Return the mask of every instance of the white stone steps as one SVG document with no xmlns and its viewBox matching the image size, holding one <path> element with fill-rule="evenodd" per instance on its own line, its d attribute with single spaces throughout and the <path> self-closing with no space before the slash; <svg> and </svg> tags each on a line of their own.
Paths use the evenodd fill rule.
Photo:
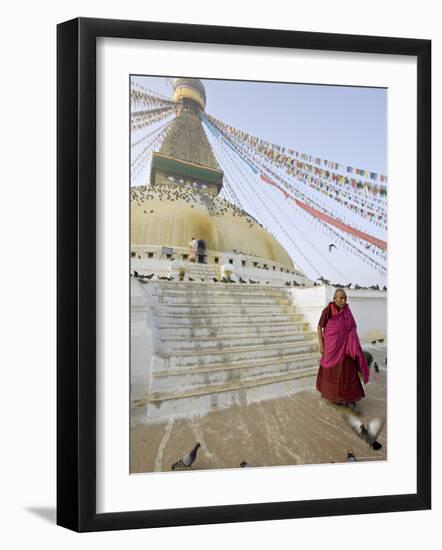
<svg viewBox="0 0 442 550">
<path fill-rule="evenodd" d="M 188 374 L 201 373 L 208 373 L 226 370 L 242 369 L 245 371 L 251 371 L 256 368 L 265 368 L 270 366 L 269 361 L 265 358 L 251 360 L 247 359 L 238 361 L 234 363 L 217 363 L 202 365 L 181 366 L 175 369 L 171 368 L 157 369 L 153 372 L 153 378 L 171 377 L 175 376 L 178 377 Z M 313 363 L 318 366 L 321 355 L 316 351 L 305 353 L 296 353 L 282 357 L 276 358 L 272 361 L 271 366 L 279 366 L 287 371 L 292 368 L 296 370 L 306 361 L 309 365 Z"/>
<path fill-rule="evenodd" d="M 215 292 L 227 292 L 231 293 L 240 292 L 261 292 L 265 293 L 269 291 L 288 295 L 291 289 L 277 285 L 258 284 L 250 285 L 252 284 L 243 285 L 239 283 L 230 284 L 220 282 L 216 283 L 210 280 L 205 282 L 199 281 L 168 281 L 152 280 L 147 282 L 158 292 L 176 293 L 181 291 L 184 292 L 192 292 L 207 291 L 208 293 Z"/>
<path fill-rule="evenodd" d="M 304 369 L 300 369 L 296 371 L 274 375 L 266 376 L 259 378 L 250 378 L 217 384 L 213 384 L 182 391 L 177 391 L 173 393 L 167 392 L 153 392 L 149 399 L 150 403 L 158 403 L 170 400 L 189 399 L 205 395 L 209 395 L 224 392 L 228 392 L 237 391 L 243 389 L 272 384 L 279 382 L 285 382 L 306 377 L 313 377 L 316 373 L 319 367 L 315 366 Z"/>
<path fill-rule="evenodd" d="M 178 351 L 170 353 L 158 353 L 158 356 L 162 358 L 165 362 L 165 368 L 174 368 L 190 366 L 216 364 L 221 362 L 226 364 L 243 360 L 254 360 L 266 358 L 269 361 L 298 353 L 307 353 L 317 351 L 318 343 L 313 339 L 299 342 L 265 345 L 259 345 L 222 349 Z"/>
<path fill-rule="evenodd" d="M 250 296 L 250 294 L 233 296 L 231 295 L 220 296 L 204 295 L 198 293 L 191 296 L 187 294 L 186 295 L 174 296 L 167 295 L 163 296 L 156 296 L 159 305 L 170 306 L 178 306 L 201 307 L 204 298 L 204 304 L 228 306 L 233 305 L 275 305 L 275 303 L 279 305 L 287 305 L 293 308 L 292 301 L 285 297 L 277 298 L 264 295 L 262 296 Z"/>
<path fill-rule="evenodd" d="M 155 335 L 155 354 L 151 365 L 149 389 L 144 404 L 148 418 L 167 418 L 201 414 L 243 402 L 250 402 L 287 395 L 313 385 L 320 358 L 317 339 L 302 314 L 298 313 L 293 303 L 291 289 L 280 285 L 250 284 L 179 281 L 149 281 L 144 290 L 149 299 L 148 315 L 152 315 L 152 325 Z M 198 279 L 198 266 L 191 265 L 185 274 Z M 138 311 L 138 303 L 134 303 L 131 311 Z M 204 278 L 211 278 L 206 274 L 200 274 Z"/>
<path fill-rule="evenodd" d="M 157 326 L 161 340 L 171 340 L 177 338 L 227 337 L 237 336 L 238 338 L 249 335 L 261 335 L 265 337 L 275 334 L 298 332 L 307 332 L 309 327 L 308 322 L 291 322 L 293 321 L 268 323 L 268 321 L 262 323 L 248 324 L 242 323 L 226 325 L 222 324 L 213 324 L 209 326 L 205 324 L 187 326 L 167 324 Z"/>
<path fill-rule="evenodd" d="M 238 335 L 203 337 L 188 339 L 190 338 L 169 338 L 161 340 L 161 351 L 170 353 L 181 352 L 188 350 L 205 350 L 209 352 L 212 350 L 227 350 L 231 348 L 249 346 L 264 345 L 271 346 L 274 344 L 292 343 L 302 341 L 308 341 L 315 338 L 315 333 L 295 332 L 287 332 L 279 333 L 252 335 L 246 335 L 238 336 Z"/>
<path fill-rule="evenodd" d="M 158 320 L 160 326 L 169 322 L 176 325 L 187 326 L 206 324 L 210 326 L 242 324 L 278 322 L 301 321 L 303 316 L 300 314 L 254 314 L 252 313 L 244 314 L 219 313 L 213 314 L 202 313 L 194 314 L 169 314 L 159 313 Z"/>
<path fill-rule="evenodd" d="M 160 316 L 165 315 L 182 316 L 180 315 L 192 316 L 196 314 L 205 316 L 216 315 L 238 315 L 259 314 L 264 315 L 287 314 L 292 314 L 294 309 L 293 306 L 272 303 L 268 304 L 213 304 L 201 303 L 199 304 L 184 304 L 178 305 L 164 304 L 154 305 L 154 312 Z"/>
</svg>

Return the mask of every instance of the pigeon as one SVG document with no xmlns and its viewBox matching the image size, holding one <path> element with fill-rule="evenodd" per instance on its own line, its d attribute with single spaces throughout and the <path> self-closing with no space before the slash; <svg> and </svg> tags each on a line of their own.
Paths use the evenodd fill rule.
<svg viewBox="0 0 442 550">
<path fill-rule="evenodd" d="M 377 372 L 378 374 L 379 370 L 379 366 L 376 361 L 375 363 L 374 361 L 373 367 L 376 373 Z"/>
<path fill-rule="evenodd" d="M 347 462 L 355 462 L 357 461 L 355 456 L 349 449 L 347 452 Z"/>
<path fill-rule="evenodd" d="M 155 275 L 154 274 L 154 273 L 147 275 L 146 274 L 145 278 L 149 279 L 153 279 L 151 278 Z"/>
<path fill-rule="evenodd" d="M 250 284 L 256 284 L 256 281 L 255 281 L 251 279 L 249 279 Z"/>
<path fill-rule="evenodd" d="M 328 248 L 329 250 L 329 252 L 331 252 L 333 247 L 336 248 L 337 248 L 336 245 L 332 244 L 329 244 Z"/>
<path fill-rule="evenodd" d="M 206 280 L 203 278 L 201 278 L 201 281 L 204 282 Z"/>
<path fill-rule="evenodd" d="M 382 339 L 378 339 L 377 342 L 381 343 L 385 342 L 384 341 L 383 337 Z"/>
<path fill-rule="evenodd" d="M 194 281 L 194 279 L 190 277 L 188 277 L 188 280 L 192 282 Z"/>
<path fill-rule="evenodd" d="M 377 438 L 382 429 L 384 425 L 384 420 L 380 418 L 374 418 L 366 424 L 364 424 L 353 415 L 346 415 L 346 419 L 349 424 L 354 431 L 359 435 L 359 437 L 368 443 L 372 449 L 376 450 L 380 450 L 382 446 L 377 440 Z"/>
<path fill-rule="evenodd" d="M 294 280 L 293 282 L 293 286 L 299 287 L 301 285 Z"/>
<path fill-rule="evenodd" d="M 137 278 L 139 277 L 139 273 L 136 271 L 134 271 L 134 277 Z"/>
<path fill-rule="evenodd" d="M 345 288 L 350 289 L 352 285 L 351 281 L 349 284 L 344 287 Z"/>
<path fill-rule="evenodd" d="M 374 340 L 370 342 L 373 346 L 374 345 L 376 344 L 376 340 Z"/>
<path fill-rule="evenodd" d="M 291 286 L 291 283 L 287 281 L 285 282 L 285 286 Z"/>
<path fill-rule="evenodd" d="M 384 284 L 383 289 L 383 291 L 387 291 L 387 288 Z"/>
<path fill-rule="evenodd" d="M 242 277 L 239 277 L 239 282 L 242 284 L 247 284 L 247 280 L 246 282 L 243 278 L 242 280 Z"/>
<path fill-rule="evenodd" d="M 193 463 L 195 462 L 198 450 L 201 446 L 199 442 L 197 442 L 194 447 L 179 460 L 171 466 L 171 470 L 184 469 L 190 469 Z"/>
<path fill-rule="evenodd" d="M 243 468 L 249 467 L 253 467 L 256 466 L 252 464 L 245 461 L 243 461 L 240 463 L 240 467 Z"/>
</svg>

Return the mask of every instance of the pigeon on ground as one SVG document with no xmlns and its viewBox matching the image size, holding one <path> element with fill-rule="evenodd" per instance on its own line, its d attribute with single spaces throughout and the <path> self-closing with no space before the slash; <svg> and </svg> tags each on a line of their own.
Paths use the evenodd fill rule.
<svg viewBox="0 0 442 550">
<path fill-rule="evenodd" d="M 293 282 L 293 286 L 298 287 L 301 285 L 294 280 Z"/>
<path fill-rule="evenodd" d="M 217 278 L 213 278 L 213 280 L 215 283 L 219 282 Z"/>
<path fill-rule="evenodd" d="M 357 461 L 355 456 L 349 449 L 347 452 L 347 462 L 355 462 Z"/>
<path fill-rule="evenodd" d="M 387 288 L 384 284 L 383 289 L 383 291 L 387 291 Z"/>
<path fill-rule="evenodd" d="M 134 277 L 137 278 L 139 277 L 139 273 L 136 271 L 134 271 Z"/>
<path fill-rule="evenodd" d="M 246 282 L 240 275 L 239 280 L 239 282 L 242 284 L 247 284 L 247 280 Z"/>
<path fill-rule="evenodd" d="M 288 281 L 286 281 L 285 284 L 285 286 L 291 286 L 291 283 Z"/>
<path fill-rule="evenodd" d="M 383 337 L 382 339 L 378 339 L 377 342 L 381 343 L 385 342 L 384 341 Z"/>
<path fill-rule="evenodd" d="M 194 281 L 194 279 L 190 277 L 188 277 L 188 280 L 192 282 Z"/>
<path fill-rule="evenodd" d="M 255 467 L 255 465 L 247 462 L 246 461 L 242 461 L 240 464 L 241 469 L 242 468 L 251 467 Z"/>
<path fill-rule="evenodd" d="M 249 279 L 250 284 L 256 284 L 257 282 L 251 279 Z"/>
<path fill-rule="evenodd" d="M 376 340 L 374 340 L 370 342 L 373 346 L 374 345 L 376 344 Z"/>
<path fill-rule="evenodd" d="M 378 362 L 374 362 L 373 367 L 376 373 L 377 372 L 378 374 L 379 370 L 379 367 L 377 363 Z"/>
<path fill-rule="evenodd" d="M 179 460 L 172 465 L 171 468 L 172 470 L 183 469 L 190 469 L 193 463 L 195 462 L 198 450 L 201 446 L 199 442 L 197 442 L 194 447 Z"/>
<path fill-rule="evenodd" d="M 154 273 L 147 275 L 146 274 L 145 278 L 149 279 L 153 279 L 151 278 L 155 275 L 154 274 Z"/>
<path fill-rule="evenodd" d="M 346 415 L 346 419 L 349 424 L 354 431 L 359 435 L 359 437 L 368 443 L 372 449 L 376 450 L 380 450 L 382 446 L 377 440 L 377 438 L 382 429 L 384 425 L 384 420 L 380 418 L 374 418 L 366 424 L 363 423 L 353 415 L 349 414 Z"/>
</svg>

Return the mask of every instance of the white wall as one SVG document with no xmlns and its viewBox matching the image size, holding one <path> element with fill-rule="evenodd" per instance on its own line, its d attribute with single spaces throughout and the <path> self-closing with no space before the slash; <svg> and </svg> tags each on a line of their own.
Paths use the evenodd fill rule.
<svg viewBox="0 0 442 550">
<path fill-rule="evenodd" d="M 387 334 L 387 292 L 371 290 L 351 290 L 346 290 L 348 301 L 357 324 L 357 329 L 359 337 L 362 343 L 368 342 L 380 338 L 385 339 Z M 333 298 L 335 288 L 323 285 L 310 288 L 298 288 L 290 289 L 293 297 L 293 302 L 300 312 L 304 314 L 306 321 L 309 322 L 311 331 L 315 331 L 323 309 Z"/>
<path fill-rule="evenodd" d="M 435 547 L 429 542 L 440 540 L 441 504 L 441 400 L 438 395 L 442 382 L 441 368 L 433 370 L 434 406 L 433 436 L 434 490 L 433 511 L 177 528 L 77 535 L 54 526 L 55 488 L 55 269 L 55 27 L 56 23 L 79 16 L 165 21 L 409 37 L 433 38 L 433 144 L 435 153 L 441 151 L 442 43 L 438 3 L 430 0 L 394 2 L 374 0 L 368 3 L 318 1 L 290 3 L 278 0 L 268 3 L 226 1 L 220 2 L 170 0 L 166 2 L 83 0 L 57 2 L 24 0 L 3 5 L 1 43 L 2 59 L 1 108 L 2 150 L 1 225 L 3 266 L 0 273 L 2 293 L 2 393 L 0 401 L 2 423 L 1 434 L 1 516 L 3 520 L 0 541 L 8 549 L 39 547 L 50 549 L 92 549 L 104 544 L 107 548 L 234 548 L 249 545 L 255 549 L 272 547 L 341 548 L 349 543 L 359 549 Z M 434 215 L 434 281 L 441 280 L 441 217 Z M 435 215 L 440 210 L 442 189 L 435 171 L 433 202 Z M 441 307 L 441 285 L 434 285 L 434 312 Z M 434 319 L 434 340 L 438 346 L 441 324 L 439 316 Z M 20 250 L 26 242 L 25 254 Z"/>
</svg>

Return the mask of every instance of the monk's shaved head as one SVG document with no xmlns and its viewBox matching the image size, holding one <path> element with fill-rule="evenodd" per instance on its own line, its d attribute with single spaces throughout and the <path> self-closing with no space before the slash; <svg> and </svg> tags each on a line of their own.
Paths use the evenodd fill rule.
<svg viewBox="0 0 442 550">
<path fill-rule="evenodd" d="M 337 288 L 334 293 L 333 298 L 335 300 L 338 294 L 338 293 L 342 293 L 345 297 L 346 299 L 347 297 L 347 295 L 344 289 L 340 288 Z"/>
</svg>

